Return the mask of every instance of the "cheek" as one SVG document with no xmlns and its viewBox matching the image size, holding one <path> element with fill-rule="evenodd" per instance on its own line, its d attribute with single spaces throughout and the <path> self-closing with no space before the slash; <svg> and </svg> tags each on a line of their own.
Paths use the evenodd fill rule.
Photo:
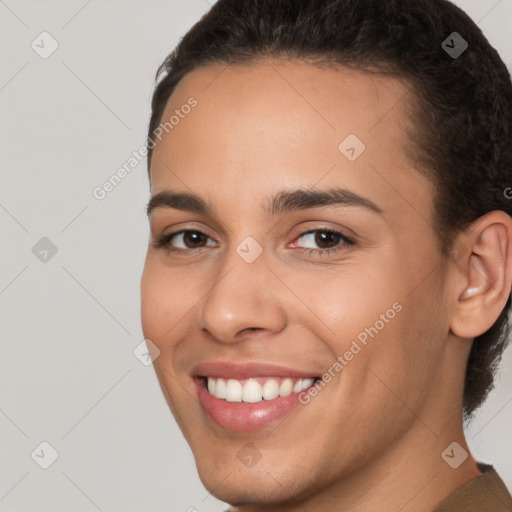
<svg viewBox="0 0 512 512">
<path fill-rule="evenodd" d="M 305 324 L 305 319 L 309 318 L 309 327 L 327 346 L 334 364 L 338 356 L 342 357 L 344 389 L 351 394 L 359 394 L 378 379 L 372 372 L 383 377 L 395 390 L 417 381 L 426 380 L 429 374 L 435 371 L 432 361 L 440 348 L 441 332 L 432 331 L 432 318 L 439 318 L 439 305 L 435 299 L 436 283 L 424 282 L 428 290 L 420 289 L 411 293 L 417 284 L 418 276 L 403 264 L 401 270 L 392 264 L 386 267 L 384 259 L 381 266 L 348 264 L 334 273 L 302 274 L 292 285 L 298 297 L 302 298 L 309 311 L 299 304 L 289 311 L 294 315 L 293 320 Z M 382 394 L 387 392 L 384 385 L 375 383 L 382 388 Z"/>
<path fill-rule="evenodd" d="M 177 291 L 176 280 L 169 273 L 169 271 L 151 261 L 151 259 L 148 255 L 141 280 L 141 319 L 143 332 L 145 337 L 151 340 L 162 349 L 161 345 L 164 339 L 169 339 L 170 331 L 178 322 L 179 318 L 183 316 L 186 310 L 182 299 Z"/>
<path fill-rule="evenodd" d="M 320 339 L 328 339 L 332 349 L 337 353 L 344 351 L 348 343 L 376 323 L 379 331 L 396 317 L 396 311 L 392 305 L 401 300 L 400 293 L 391 289 L 389 279 L 390 272 L 378 271 L 368 266 L 364 267 L 354 262 L 349 262 L 333 270 L 325 270 L 321 272 L 304 272 L 290 277 L 289 282 L 296 295 L 303 302 L 292 309 L 291 313 L 297 315 L 293 320 L 301 322 L 300 315 L 308 309 L 307 315 L 311 322 L 322 330 L 315 329 Z M 387 313 L 386 324 L 379 318 Z M 327 337 L 321 333 L 328 331 Z"/>
<path fill-rule="evenodd" d="M 383 313 L 388 322 L 376 322 L 372 319 L 362 332 L 365 340 L 364 346 L 360 343 L 361 351 L 346 368 L 345 376 L 344 398 L 348 401 L 357 395 L 365 405 L 365 409 L 373 410 L 382 417 L 411 419 L 409 409 L 419 412 L 436 386 L 439 363 L 442 357 L 444 334 L 441 327 L 433 325 L 432 319 L 438 319 L 442 313 L 439 305 L 425 296 L 427 292 L 409 294 L 403 289 L 396 297 L 394 316 L 390 310 L 376 309 L 375 313 Z M 361 421 L 365 417 L 362 410 Z"/>
</svg>

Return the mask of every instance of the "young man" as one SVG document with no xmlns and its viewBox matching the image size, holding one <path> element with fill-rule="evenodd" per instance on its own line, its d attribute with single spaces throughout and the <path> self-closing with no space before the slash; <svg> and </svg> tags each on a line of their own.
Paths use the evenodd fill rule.
<svg viewBox="0 0 512 512">
<path fill-rule="evenodd" d="M 496 472 L 472 458 L 463 433 L 463 411 L 468 418 L 484 400 L 492 385 L 494 368 L 506 344 L 512 275 L 512 208 L 506 192 L 512 180 L 512 87 L 508 70 L 477 27 L 461 10 L 445 0 L 221 0 L 192 28 L 160 68 L 160 80 L 153 97 L 148 146 L 151 192 L 148 208 L 151 235 L 141 286 L 143 331 L 155 355 L 154 366 L 165 397 L 194 454 L 200 478 L 209 491 L 239 512 L 340 510 L 353 511 L 512 511 L 512 499 Z"/>
</svg>

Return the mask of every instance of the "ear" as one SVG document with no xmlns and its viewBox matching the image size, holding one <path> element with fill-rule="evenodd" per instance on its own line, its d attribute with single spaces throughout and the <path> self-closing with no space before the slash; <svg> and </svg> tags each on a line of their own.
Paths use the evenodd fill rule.
<svg viewBox="0 0 512 512">
<path fill-rule="evenodd" d="M 512 219 L 504 211 L 493 211 L 481 217 L 471 225 L 458 240 L 459 247 L 467 248 L 456 262 L 456 285 L 457 301 L 450 325 L 451 332 L 461 338 L 473 338 L 484 333 L 493 325 L 504 308 L 511 291 L 512 273 Z"/>
</svg>

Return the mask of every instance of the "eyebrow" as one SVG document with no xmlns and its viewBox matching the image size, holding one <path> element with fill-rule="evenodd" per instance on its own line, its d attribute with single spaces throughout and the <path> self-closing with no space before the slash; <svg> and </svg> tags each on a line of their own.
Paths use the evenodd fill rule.
<svg viewBox="0 0 512 512">
<path fill-rule="evenodd" d="M 266 204 L 265 211 L 271 215 L 326 206 L 358 206 L 383 216 L 384 211 L 375 203 L 349 190 L 341 188 L 333 188 L 326 190 L 313 190 L 307 189 L 285 190 L 279 192 Z M 165 190 L 151 197 L 146 209 L 148 217 L 157 208 L 170 208 L 202 214 L 213 215 L 213 208 L 206 203 L 202 198 L 195 194 Z"/>
</svg>

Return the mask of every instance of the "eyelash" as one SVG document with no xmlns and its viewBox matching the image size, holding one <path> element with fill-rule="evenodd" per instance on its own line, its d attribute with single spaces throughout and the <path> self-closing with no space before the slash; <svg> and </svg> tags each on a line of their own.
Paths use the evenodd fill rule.
<svg viewBox="0 0 512 512">
<path fill-rule="evenodd" d="M 296 237 L 297 240 L 307 235 L 319 232 L 331 235 L 334 235 L 340 238 L 341 247 L 323 249 L 301 248 L 297 248 L 302 250 L 302 254 L 312 255 L 318 257 L 320 257 L 348 249 L 347 247 L 355 245 L 355 241 L 342 233 L 331 229 L 323 228 L 318 228 L 303 232 Z M 172 253 L 177 254 L 186 255 L 193 251 L 197 253 L 203 252 L 203 250 L 207 250 L 207 247 L 191 248 L 185 249 L 172 247 L 170 244 L 173 238 L 181 234 L 192 233 L 197 233 L 210 238 L 204 233 L 198 230 L 181 230 L 179 231 L 163 235 L 157 238 L 154 244 L 155 248 L 160 249 L 164 249 Z"/>
</svg>

